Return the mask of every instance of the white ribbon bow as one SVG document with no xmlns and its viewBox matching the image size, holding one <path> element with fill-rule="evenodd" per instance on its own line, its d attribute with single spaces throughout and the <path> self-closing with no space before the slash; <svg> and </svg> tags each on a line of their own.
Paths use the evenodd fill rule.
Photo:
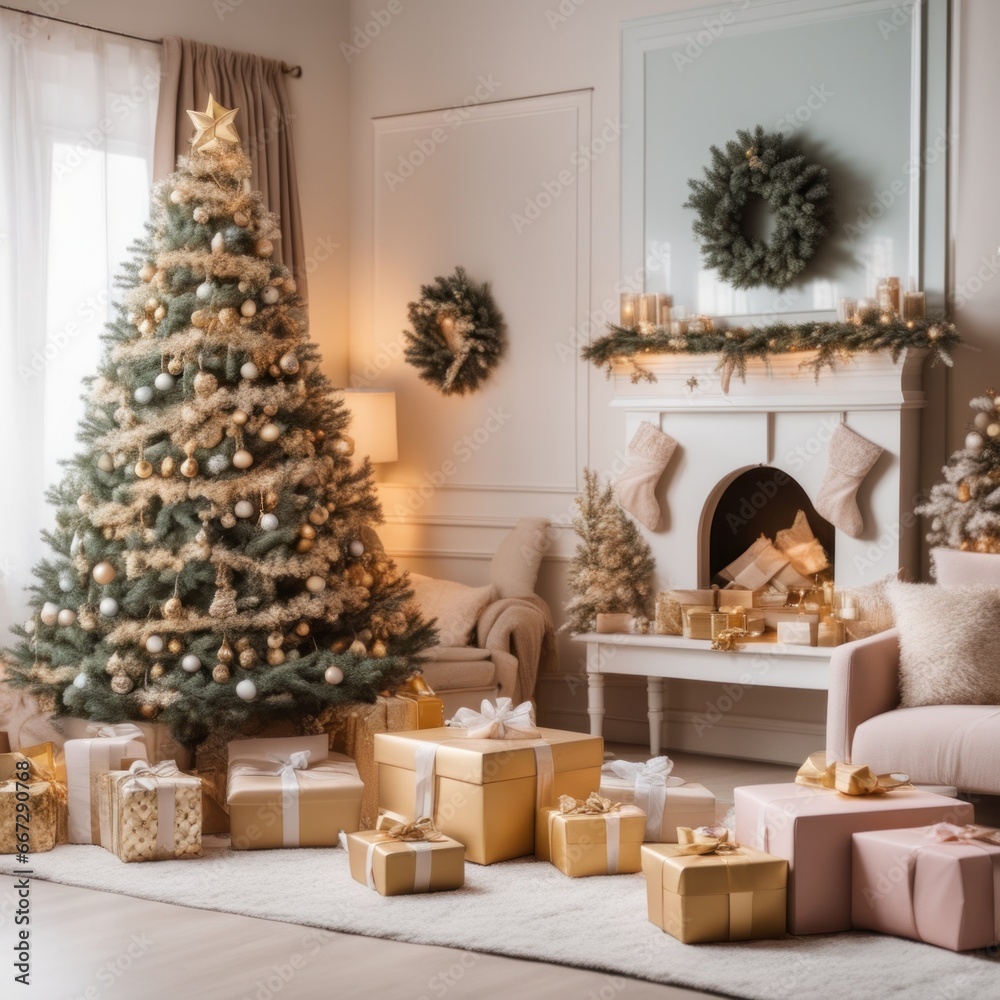
<svg viewBox="0 0 1000 1000">
<path fill-rule="evenodd" d="M 1000 844 L 1000 832 L 993 829 L 975 825 L 960 825 L 943 822 L 928 828 L 928 839 L 937 843 L 982 841 L 989 843 Z"/>
<path fill-rule="evenodd" d="M 642 763 L 617 760 L 604 764 L 602 769 L 632 783 L 634 790 L 634 803 L 646 813 L 646 830 L 644 836 L 645 841 L 660 841 L 666 804 L 666 780 L 673 768 L 673 763 L 668 756 L 659 756 Z"/>
<path fill-rule="evenodd" d="M 87 738 L 120 738 L 124 737 L 142 740 L 145 736 L 141 729 L 130 723 L 120 724 L 96 724 L 88 725 L 86 732 Z"/>
<path fill-rule="evenodd" d="M 168 782 L 161 783 L 159 779 L 173 777 L 181 773 L 173 760 L 161 762 L 152 766 L 142 760 L 135 760 L 128 770 L 128 776 L 123 783 L 123 790 L 134 791 L 139 788 L 156 793 L 157 799 L 157 810 L 156 814 L 157 830 L 156 856 L 160 858 L 173 857 L 175 853 L 175 786 Z"/>
<path fill-rule="evenodd" d="M 530 700 L 523 702 L 515 707 L 510 698 L 499 697 L 494 705 L 487 700 L 483 700 L 479 712 L 465 707 L 459 708 L 453 719 L 447 721 L 447 726 L 467 729 L 469 738 L 480 739 L 536 739 L 542 735 L 535 726 Z"/>
<path fill-rule="evenodd" d="M 173 760 L 161 762 L 155 765 L 149 765 L 145 760 L 135 760 L 128 770 L 130 777 L 127 781 L 127 787 L 132 788 L 140 787 L 150 792 L 158 789 L 158 778 L 170 777 L 181 773 Z"/>
</svg>

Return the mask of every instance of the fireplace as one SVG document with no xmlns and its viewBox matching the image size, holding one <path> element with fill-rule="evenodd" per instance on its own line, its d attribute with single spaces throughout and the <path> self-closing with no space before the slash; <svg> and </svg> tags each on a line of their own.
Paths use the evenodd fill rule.
<svg viewBox="0 0 1000 1000">
<path fill-rule="evenodd" d="M 626 443 L 642 421 L 649 421 L 678 440 L 678 448 L 658 486 L 657 498 L 665 512 L 660 531 L 647 534 L 657 562 L 658 587 L 706 586 L 762 533 L 773 539 L 776 530 L 790 527 L 799 508 L 828 553 L 837 585 L 854 588 L 905 568 L 916 573 L 919 548 L 918 525 L 911 513 L 917 494 L 919 411 L 925 404 L 920 380 L 925 351 L 907 350 L 895 364 L 888 355 L 860 355 L 819 376 L 801 366 L 802 355 L 787 355 L 749 364 L 745 382 L 735 378 L 725 393 L 712 356 L 651 356 L 642 360 L 658 381 L 632 382 L 632 366 L 624 362 L 615 367 L 613 407 L 624 411 Z M 885 449 L 857 494 L 865 529 L 857 539 L 848 536 L 820 517 L 812 507 L 827 467 L 827 445 L 834 430 L 840 422 Z"/>
</svg>

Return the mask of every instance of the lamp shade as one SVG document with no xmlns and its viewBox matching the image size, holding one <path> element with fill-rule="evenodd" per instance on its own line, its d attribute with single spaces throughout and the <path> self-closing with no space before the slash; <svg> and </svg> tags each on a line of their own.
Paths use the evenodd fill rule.
<svg viewBox="0 0 1000 1000">
<path fill-rule="evenodd" d="M 353 416 L 347 433 L 355 440 L 355 456 L 359 462 L 367 455 L 373 463 L 395 462 L 398 457 L 396 419 L 396 400 L 394 391 L 376 389 L 343 390 L 344 403 Z"/>
</svg>

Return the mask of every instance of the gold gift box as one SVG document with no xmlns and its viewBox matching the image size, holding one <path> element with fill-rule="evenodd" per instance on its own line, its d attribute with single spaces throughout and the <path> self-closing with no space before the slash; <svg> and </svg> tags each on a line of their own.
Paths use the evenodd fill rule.
<svg viewBox="0 0 1000 1000">
<path fill-rule="evenodd" d="M 97 779 L 100 825 L 100 844 L 124 862 L 135 862 L 200 857 L 202 853 L 201 802 L 201 782 L 199 778 L 179 772 L 171 775 L 151 777 L 157 786 L 151 789 L 141 786 L 131 771 L 103 772 Z M 173 829 L 161 837 L 159 800 L 161 793 L 172 794 L 174 811 Z"/>
<path fill-rule="evenodd" d="M 489 864 L 534 853 L 536 810 L 535 740 L 470 739 L 460 729 L 444 727 L 405 733 L 379 733 L 375 735 L 375 757 L 379 771 L 379 805 L 382 810 L 406 822 L 415 821 L 416 749 L 430 742 L 438 745 L 435 761 L 433 824 L 439 831 L 466 845 L 466 859 L 479 864 Z M 554 768 L 553 801 L 562 793 L 583 799 L 599 786 L 604 740 L 578 733 L 541 728 L 541 737 L 551 748 Z"/>
<path fill-rule="evenodd" d="M 538 810 L 535 853 L 539 859 L 549 861 L 567 876 L 580 877 L 614 874 L 634 874 L 641 870 L 640 850 L 644 837 L 647 815 L 636 805 L 620 805 L 613 811 L 619 818 L 619 851 L 617 871 L 610 874 L 607 846 L 608 822 L 605 813 L 561 813 L 559 807 L 552 806 Z"/>
<path fill-rule="evenodd" d="M 28 853 L 42 853 L 52 850 L 56 844 L 66 842 L 66 796 L 64 780 L 60 781 L 54 757 L 53 743 L 48 742 L 14 751 L 0 754 L 0 854 L 16 854 L 27 848 Z M 26 783 L 23 777 L 24 771 L 16 766 L 25 758 L 33 764 Z M 28 813 L 18 810 L 18 791 L 28 794 L 26 805 Z M 18 839 L 18 833 L 30 836 L 27 843 Z M 50 781 L 39 775 L 50 775 Z"/>
<path fill-rule="evenodd" d="M 646 881 L 649 920 L 685 944 L 782 937 L 786 929 L 786 894 L 788 862 L 747 847 L 728 853 L 695 855 L 684 853 L 685 848 L 678 845 L 648 844 L 641 847 L 642 868 Z"/>
<path fill-rule="evenodd" d="M 368 885 L 366 866 L 369 845 L 374 841 L 376 845 L 373 854 L 372 876 L 376 890 L 383 896 L 403 895 L 424 892 L 453 890 L 463 887 L 465 879 L 465 847 L 450 836 L 438 841 L 423 842 L 429 847 L 430 867 L 430 884 L 424 889 L 415 888 L 417 861 L 416 851 L 410 842 L 386 840 L 382 831 L 362 831 L 346 835 L 351 876 L 358 882 Z"/>
<path fill-rule="evenodd" d="M 360 829 L 361 804 L 364 787 L 352 760 L 341 754 L 329 754 L 327 735 L 255 739 L 230 742 L 227 798 L 232 849 L 272 849 L 286 846 L 309 847 L 330 847 L 338 845 L 338 831 L 355 832 Z M 283 811 L 286 804 L 281 777 L 277 772 L 278 764 L 267 761 L 267 754 L 286 755 L 303 751 L 309 751 L 309 767 L 296 773 L 309 776 L 298 780 L 298 843 L 286 845 L 283 838 Z M 242 764 L 273 772 L 264 774 L 234 774 L 234 769 Z"/>
</svg>

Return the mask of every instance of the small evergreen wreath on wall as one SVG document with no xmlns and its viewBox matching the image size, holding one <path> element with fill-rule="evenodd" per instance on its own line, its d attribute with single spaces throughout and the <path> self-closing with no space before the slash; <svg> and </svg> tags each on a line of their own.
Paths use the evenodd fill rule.
<svg viewBox="0 0 1000 1000">
<path fill-rule="evenodd" d="M 421 286 L 421 299 L 408 304 L 408 315 L 412 330 L 404 331 L 407 343 L 404 353 L 406 360 L 418 369 L 421 378 L 435 386 L 444 394 L 462 394 L 475 390 L 497 364 L 503 351 L 504 320 L 496 306 L 488 285 L 470 281 L 464 269 L 458 266 L 452 276 L 436 277 L 433 284 Z"/>
<path fill-rule="evenodd" d="M 829 192 L 827 169 L 788 149 L 781 133 L 766 133 L 759 124 L 753 131 L 737 130 L 737 140 L 726 142 L 725 152 L 712 145 L 710 166 L 705 168 L 705 180 L 688 180 L 692 193 L 684 206 L 697 212 L 693 227 L 706 265 L 716 270 L 723 279 L 737 289 L 761 286 L 782 290 L 794 282 L 804 270 L 827 231 Z M 749 201 L 756 195 L 766 200 L 775 217 L 775 226 L 769 241 L 746 237 L 742 220 Z"/>
</svg>

